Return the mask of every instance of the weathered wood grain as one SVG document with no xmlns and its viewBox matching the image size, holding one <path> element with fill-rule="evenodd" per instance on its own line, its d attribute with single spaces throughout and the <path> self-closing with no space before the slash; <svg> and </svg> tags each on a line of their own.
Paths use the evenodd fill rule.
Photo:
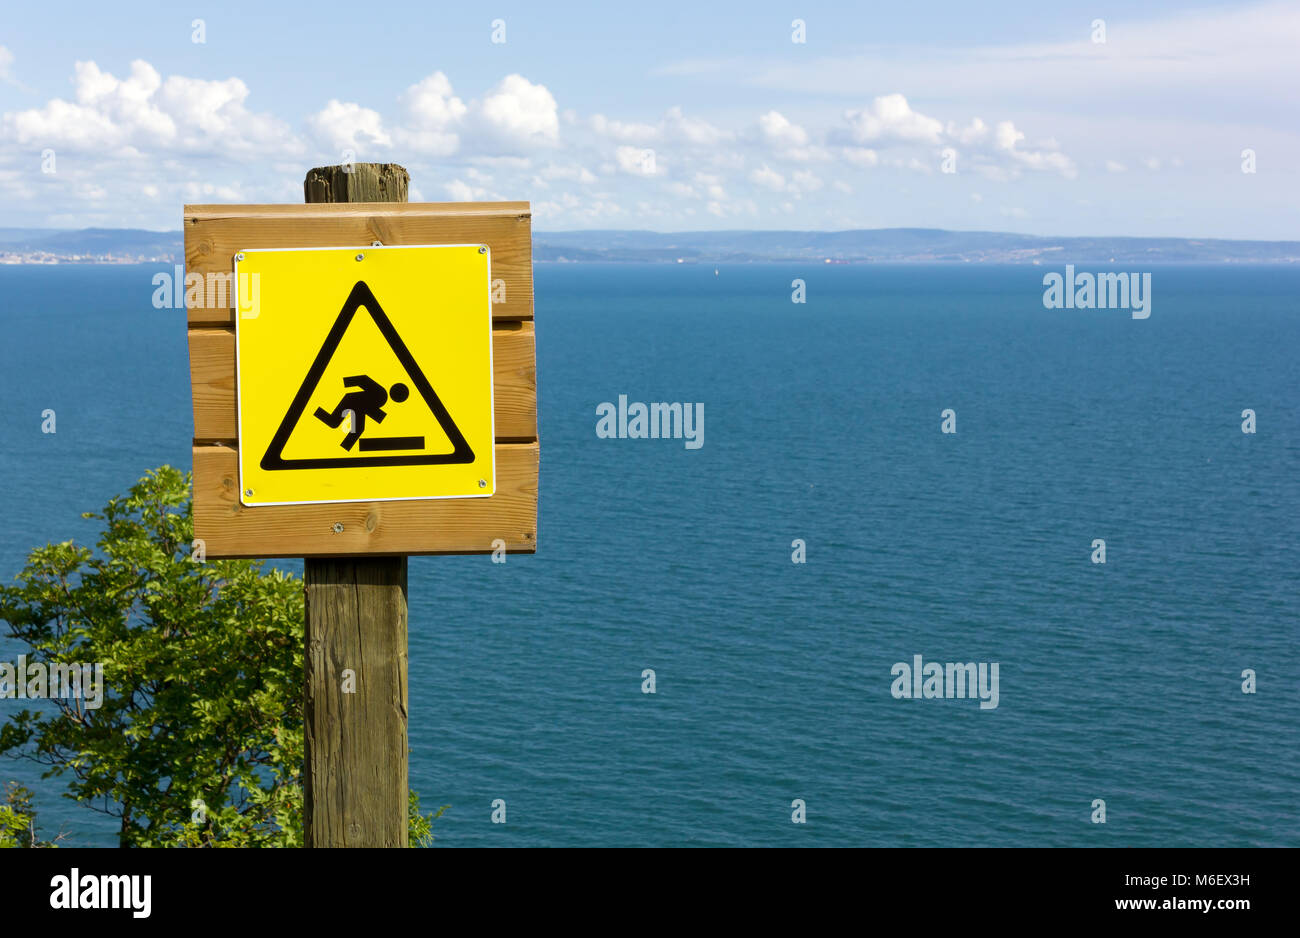
<svg viewBox="0 0 1300 938">
<path fill-rule="evenodd" d="M 405 168 L 395 164 L 358 164 L 346 168 L 339 166 L 319 167 L 308 171 L 304 183 L 304 198 L 306 203 L 408 202 L 409 175 Z"/>
<path fill-rule="evenodd" d="M 510 553 L 536 551 L 539 451 L 537 442 L 512 444 L 496 444 L 496 493 L 488 498 L 440 499 L 245 507 L 239 502 L 237 450 L 219 445 L 194 447 L 194 534 L 204 541 L 207 558 L 340 556 L 370 554 L 491 553 L 493 540 L 501 537 Z M 334 524 L 342 524 L 342 532 L 335 532 Z"/>
<path fill-rule="evenodd" d="M 305 662 L 304 726 L 307 754 L 304 769 L 304 837 L 310 847 L 404 847 L 408 846 L 407 659 L 408 613 L 406 556 L 309 560 L 304 567 L 307 632 Z"/>
<path fill-rule="evenodd" d="M 233 329 L 189 329 L 188 334 L 195 441 L 223 441 L 233 443 L 237 438 L 235 339 Z"/>
<path fill-rule="evenodd" d="M 310 847 L 407 847 L 409 843 L 408 799 L 407 668 L 407 557 L 387 558 L 360 554 L 326 561 L 303 550 L 305 595 L 305 696 L 304 843 Z M 348 194 L 366 192 L 385 201 L 405 202 L 408 172 L 395 164 L 352 164 L 311 170 L 304 185 L 307 201 L 349 201 Z M 350 673 L 356 682 L 350 693 L 343 684 Z M 365 183 L 342 181 L 357 175 L 367 178 Z"/>
<path fill-rule="evenodd" d="M 189 332 L 195 443 L 222 441 L 232 443 L 238 439 L 235 375 L 235 335 L 232 329 L 200 327 Z M 492 331 L 495 438 L 505 441 L 527 441 L 537 438 L 535 349 L 533 323 L 528 322 L 502 322 Z"/>
<path fill-rule="evenodd" d="M 533 318 L 531 216 L 528 202 L 472 203 L 419 203 L 411 205 L 374 202 L 336 205 L 185 205 L 184 225 L 187 274 L 200 274 L 206 279 L 231 274 L 234 255 L 241 250 L 298 247 L 365 246 L 377 240 L 386 245 L 482 243 L 490 247 L 492 281 L 503 281 L 503 288 L 494 293 L 493 312 L 494 320 L 520 320 Z M 204 289 L 203 304 L 187 310 L 190 325 L 234 325 L 233 298 Z"/>
</svg>

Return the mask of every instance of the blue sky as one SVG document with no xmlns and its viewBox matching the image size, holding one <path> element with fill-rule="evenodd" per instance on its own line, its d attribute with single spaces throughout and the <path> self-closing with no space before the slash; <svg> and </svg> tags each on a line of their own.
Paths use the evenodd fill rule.
<svg viewBox="0 0 1300 938">
<path fill-rule="evenodd" d="M 1040 234 L 1295 238 L 1300 196 L 1299 12 L 1295 3 L 1209 4 L 1149 2 L 822 4 L 793 3 L 492 5 L 389 4 L 378 22 L 356 3 L 316 4 L 308 20 L 285 4 L 6 4 L 0 27 L 0 226 L 126 226 L 177 228 L 183 202 L 299 202 L 306 169 L 347 159 L 397 161 L 410 168 L 415 200 L 528 199 L 538 228 L 819 229 L 896 226 L 1020 231 Z M 1246 149 L 1254 152 L 1255 173 L 1242 172 Z"/>
</svg>

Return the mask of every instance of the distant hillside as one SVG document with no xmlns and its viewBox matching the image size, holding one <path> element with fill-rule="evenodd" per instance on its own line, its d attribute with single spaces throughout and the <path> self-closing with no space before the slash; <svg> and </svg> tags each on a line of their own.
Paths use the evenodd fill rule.
<svg viewBox="0 0 1300 938">
<path fill-rule="evenodd" d="M 1300 262 L 1300 241 L 1261 242 L 1202 239 L 1107 237 L 1044 237 L 994 232 L 960 232 L 937 229 L 894 228 L 829 232 L 774 231 L 727 231 L 667 233 L 613 230 L 534 234 L 534 258 L 540 261 L 580 260 L 696 262 L 700 263 L 827 260 L 850 262 L 905 263 L 979 262 L 994 263 L 1267 263 Z"/>
<path fill-rule="evenodd" d="M 716 231 L 665 233 L 625 230 L 594 230 L 534 233 L 534 260 L 541 262 L 632 262 L 737 263 L 826 261 L 852 263 L 1010 263 L 1139 265 L 1165 263 L 1300 263 L 1300 241 L 1246 241 L 1205 239 L 1109 237 L 1047 237 L 995 232 L 961 232 L 938 229 L 894 228 L 824 232 L 786 231 Z M 138 229 L 95 229 L 71 230 L 0 228 L 0 259 L 37 260 L 53 258 L 84 262 L 130 259 L 184 262 L 181 231 L 158 232 Z"/>
<path fill-rule="evenodd" d="M 93 228 L 78 230 L 1 228 L 0 233 L 0 254 L 55 257 L 64 260 L 81 260 L 89 262 L 111 258 L 132 258 L 183 262 L 183 239 L 180 231 L 159 232 L 139 229 L 105 229 Z"/>
<path fill-rule="evenodd" d="M 30 239 L 64 233 L 64 229 L 48 229 L 10 228 L 0 227 L 0 247 L 18 243 L 22 243 Z"/>
</svg>

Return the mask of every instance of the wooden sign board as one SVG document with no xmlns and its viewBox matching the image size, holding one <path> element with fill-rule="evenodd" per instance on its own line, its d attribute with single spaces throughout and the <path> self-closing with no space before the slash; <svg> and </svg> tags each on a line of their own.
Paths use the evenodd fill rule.
<svg viewBox="0 0 1300 938">
<path fill-rule="evenodd" d="M 536 550 L 539 448 L 537 430 L 530 208 L 527 202 L 501 203 L 358 203 L 291 205 L 191 205 L 184 208 L 188 320 L 194 418 L 194 532 L 210 558 L 486 553 L 503 543 L 510 553 Z M 252 363 L 237 380 L 237 326 L 255 324 L 241 339 L 268 325 L 268 319 L 239 318 L 239 263 L 247 280 L 260 259 L 312 249 L 343 248 L 374 261 L 396 246 L 470 246 L 474 258 L 487 261 L 491 324 L 488 355 L 491 459 L 481 462 L 472 494 L 461 481 L 442 492 L 413 485 L 409 476 L 388 489 L 353 490 L 285 486 L 278 475 L 268 498 L 259 499 L 257 485 L 241 484 L 241 466 L 261 465 L 267 453 L 241 453 L 241 441 L 263 450 L 264 439 L 240 440 L 241 411 L 248 429 L 249 407 L 266 406 L 260 385 L 240 386 L 252 376 Z M 324 351 L 324 342 L 348 305 L 379 322 L 363 298 L 352 294 L 358 275 L 344 297 L 316 297 L 315 308 L 299 312 L 319 324 L 302 335 L 303 347 L 285 355 L 286 381 L 304 388 L 304 376 L 286 374 Z M 433 424 L 451 437 L 430 435 L 428 446 L 463 453 L 447 423 Z M 304 278 L 303 297 L 315 289 L 338 293 L 341 274 L 324 287 L 325 276 Z M 395 380 L 399 397 L 425 405 L 434 397 Z M 466 420 L 483 440 L 484 418 L 466 413 Z M 287 302 L 275 287 L 257 302 Z M 254 297 L 250 280 L 242 297 L 246 317 Z M 263 382 L 273 369 L 267 357 L 257 365 Z M 389 251 L 382 263 L 400 267 L 394 259 L 411 251 Z M 409 287 L 388 286 L 404 295 L 397 306 L 409 305 Z M 383 308 L 384 295 L 371 291 L 370 306 Z M 419 330 L 407 309 L 402 328 Z M 464 441 L 478 459 L 486 446 Z M 441 379 L 425 374 L 431 391 Z"/>
</svg>

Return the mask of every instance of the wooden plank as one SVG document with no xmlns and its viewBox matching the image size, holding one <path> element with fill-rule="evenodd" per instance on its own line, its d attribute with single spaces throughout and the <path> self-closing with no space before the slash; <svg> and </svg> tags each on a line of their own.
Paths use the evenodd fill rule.
<svg viewBox="0 0 1300 938">
<path fill-rule="evenodd" d="M 494 320 L 524 320 L 533 318 L 531 214 L 528 202 L 493 203 L 369 203 L 282 205 L 186 205 L 184 218 L 186 273 L 204 276 L 203 304 L 187 310 L 190 325 L 233 325 L 233 297 L 222 298 L 215 288 L 218 276 L 228 278 L 233 268 L 233 256 L 240 250 L 299 247 L 366 246 L 377 240 L 386 245 L 485 243 L 491 250 L 491 279 L 503 281 L 504 296 L 494 292 Z M 211 275 L 214 290 L 205 289 Z"/>
<path fill-rule="evenodd" d="M 408 641 L 407 557 L 360 556 L 325 559 L 308 556 L 304 557 L 305 611 L 305 753 L 303 813 L 304 842 L 307 847 L 408 847 L 410 830 L 403 804 L 408 801 L 407 685 Z M 366 164 L 318 167 L 308 173 L 303 186 L 307 202 L 357 201 L 363 194 L 383 202 L 406 202 L 410 174 L 400 164 Z M 347 695 L 342 692 L 343 671 L 350 667 L 360 685 Z"/>
<path fill-rule="evenodd" d="M 187 221 L 192 217 L 272 216 L 287 218 L 304 216 L 310 218 L 321 215 L 354 215 L 364 217 L 379 215 L 399 216 L 404 215 L 480 216 L 531 215 L 530 203 L 525 200 L 490 202 L 420 202 L 416 203 L 372 202 L 337 203 L 201 203 L 184 205 L 184 214 Z"/>
<path fill-rule="evenodd" d="M 536 362 L 534 322 L 499 322 L 493 332 L 493 386 L 494 434 L 498 441 L 534 441 L 538 439 Z"/>
<path fill-rule="evenodd" d="M 534 552 L 536 547 L 539 453 L 538 443 L 496 445 L 496 494 L 488 498 L 409 500 L 245 508 L 238 500 L 238 451 L 226 446 L 197 446 L 193 449 L 195 537 L 203 539 L 207 558 L 344 556 L 391 554 L 490 553 L 494 539 L 503 538 L 508 552 Z M 343 525 L 342 532 L 334 532 L 335 523 Z"/>
<path fill-rule="evenodd" d="M 234 441 L 238 438 L 235 378 L 235 336 L 232 329 L 200 327 L 189 330 L 189 339 L 194 425 L 195 442 Z M 493 332 L 494 421 L 496 439 L 506 441 L 526 441 L 537 439 L 535 346 L 533 322 L 500 322 Z"/>
<path fill-rule="evenodd" d="M 190 329 L 189 343 L 194 433 L 195 440 L 234 441 L 238 437 L 237 427 L 235 373 L 235 334 L 231 329 Z"/>
<path fill-rule="evenodd" d="M 304 834 L 308 845 L 318 847 L 404 847 L 408 845 L 405 795 L 409 788 L 406 716 L 408 712 L 407 649 L 408 625 L 406 556 L 306 560 L 303 567 L 308 635 L 305 654 L 304 739 L 309 757 L 304 760 Z M 346 671 L 353 671 L 351 692 L 345 689 Z"/>
</svg>

